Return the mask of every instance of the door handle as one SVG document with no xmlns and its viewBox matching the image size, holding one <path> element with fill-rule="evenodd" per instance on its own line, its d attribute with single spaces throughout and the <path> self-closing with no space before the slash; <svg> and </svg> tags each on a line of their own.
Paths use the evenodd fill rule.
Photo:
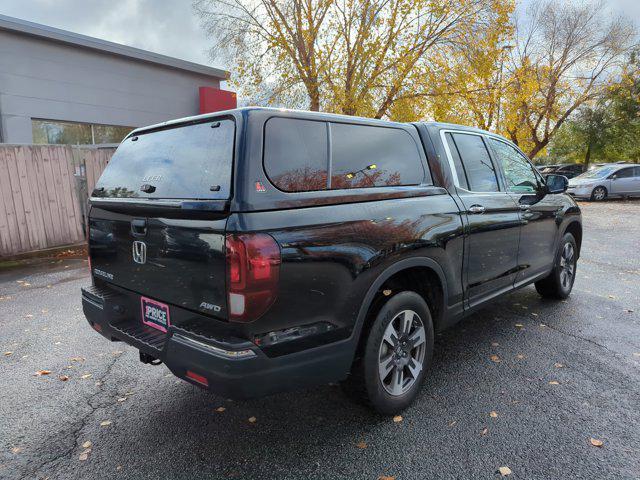
<svg viewBox="0 0 640 480">
<path fill-rule="evenodd" d="M 485 207 L 481 205 L 473 205 L 467 210 L 472 214 L 481 214 L 485 212 Z"/>
</svg>

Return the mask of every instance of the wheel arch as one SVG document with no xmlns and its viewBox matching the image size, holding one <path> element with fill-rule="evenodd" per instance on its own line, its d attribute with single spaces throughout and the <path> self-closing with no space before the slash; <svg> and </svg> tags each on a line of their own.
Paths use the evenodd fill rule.
<svg viewBox="0 0 640 480">
<path fill-rule="evenodd" d="M 386 297 L 383 292 L 389 286 L 391 291 L 389 298 L 393 295 L 394 291 L 397 287 L 416 292 L 424 298 L 429 307 L 435 330 L 442 324 L 446 316 L 448 293 L 444 271 L 435 260 L 425 257 L 416 257 L 402 260 L 390 266 L 379 275 L 369 288 L 360 307 L 354 332 L 355 342 L 355 348 L 354 355 L 356 355 L 377 312 L 384 302 Z"/>
<path fill-rule="evenodd" d="M 578 258 L 580 255 L 582 242 L 583 232 L 581 222 L 574 220 L 569 223 L 564 230 L 563 235 L 570 232 L 573 236 L 576 242 L 578 250 Z"/>
</svg>

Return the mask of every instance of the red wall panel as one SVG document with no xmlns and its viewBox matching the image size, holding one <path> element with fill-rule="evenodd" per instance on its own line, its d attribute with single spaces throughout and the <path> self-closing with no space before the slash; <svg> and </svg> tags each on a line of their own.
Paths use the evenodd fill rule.
<svg viewBox="0 0 640 480">
<path fill-rule="evenodd" d="M 200 110 L 200 114 L 232 109 L 237 107 L 236 93 L 212 87 L 199 87 Z"/>
</svg>

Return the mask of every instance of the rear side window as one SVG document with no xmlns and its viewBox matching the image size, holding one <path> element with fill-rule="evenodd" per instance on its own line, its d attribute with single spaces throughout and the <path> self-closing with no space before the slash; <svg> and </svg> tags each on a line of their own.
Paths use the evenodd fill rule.
<svg viewBox="0 0 640 480">
<path fill-rule="evenodd" d="M 495 192 L 499 191 L 498 181 L 495 169 L 483 140 L 479 135 L 457 133 L 453 133 L 452 137 L 456 146 L 462 162 L 469 187 L 469 190 L 477 192 Z"/>
<path fill-rule="evenodd" d="M 328 145 L 327 132 L 327 124 L 323 122 L 281 118 L 268 119 L 265 128 L 264 163 L 266 171 L 270 179 L 279 189 L 289 192 L 294 192 L 322 190 L 327 188 Z"/>
<path fill-rule="evenodd" d="M 634 168 L 632 167 L 630 168 L 626 168 L 622 169 L 615 173 L 616 178 L 630 178 L 634 176 Z"/>
<path fill-rule="evenodd" d="M 445 134 L 448 146 L 451 153 L 456 171 L 456 175 L 460 186 L 465 189 L 469 190 L 469 186 L 467 180 L 461 158 L 456 145 L 450 132 Z"/>
<path fill-rule="evenodd" d="M 233 160 L 235 125 L 232 120 L 227 119 L 199 124 L 175 127 L 127 138 L 120 145 L 114 154 L 96 185 L 93 196 L 111 198 L 204 199 L 226 199 L 230 197 Z M 146 186 L 143 192 L 142 185 Z"/>
<path fill-rule="evenodd" d="M 424 171 L 416 144 L 410 134 L 401 129 L 348 124 L 331 123 L 331 143 L 332 147 L 331 188 L 336 189 L 407 185 L 417 185 L 423 182 Z"/>
<path fill-rule="evenodd" d="M 281 190 L 293 192 L 406 185 L 417 185 L 422 183 L 425 175 L 418 147 L 412 136 L 403 129 L 284 118 L 275 118 L 268 120 L 265 127 L 264 166 L 270 181 Z"/>
</svg>

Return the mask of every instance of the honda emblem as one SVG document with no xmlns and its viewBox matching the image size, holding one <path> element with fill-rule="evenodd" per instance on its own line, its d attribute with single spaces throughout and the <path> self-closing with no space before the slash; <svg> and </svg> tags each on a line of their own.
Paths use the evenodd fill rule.
<svg viewBox="0 0 640 480">
<path fill-rule="evenodd" d="M 147 247 L 145 243 L 137 240 L 133 242 L 132 249 L 132 253 L 134 262 L 141 264 L 146 264 L 146 251 Z"/>
</svg>

